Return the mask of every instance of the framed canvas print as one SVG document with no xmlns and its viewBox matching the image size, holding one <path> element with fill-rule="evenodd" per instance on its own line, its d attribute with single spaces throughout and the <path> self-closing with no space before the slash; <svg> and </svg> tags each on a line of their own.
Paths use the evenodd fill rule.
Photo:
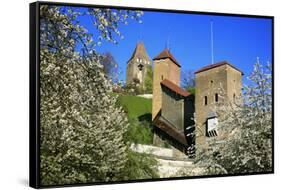
<svg viewBox="0 0 281 190">
<path fill-rule="evenodd" d="M 274 24 L 272 16 L 265 16 L 155 9 L 44 2 L 30 3 L 30 186 L 35 188 L 135 182 L 259 174 L 274 173 L 273 80 Z"/>
</svg>

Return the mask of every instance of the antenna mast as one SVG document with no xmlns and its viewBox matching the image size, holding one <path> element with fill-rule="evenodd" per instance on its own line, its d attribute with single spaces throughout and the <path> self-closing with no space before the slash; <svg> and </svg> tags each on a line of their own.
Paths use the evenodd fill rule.
<svg viewBox="0 0 281 190">
<path fill-rule="evenodd" d="M 214 63 L 214 53 L 213 40 L 213 21 L 212 19 L 210 25 L 211 23 L 211 59 L 213 65 Z"/>
</svg>

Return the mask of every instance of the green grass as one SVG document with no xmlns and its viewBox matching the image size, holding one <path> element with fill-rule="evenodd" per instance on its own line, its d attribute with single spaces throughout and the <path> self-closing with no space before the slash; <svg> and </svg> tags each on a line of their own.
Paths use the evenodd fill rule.
<svg viewBox="0 0 281 190">
<path fill-rule="evenodd" d="M 119 95 L 118 99 L 117 104 L 121 106 L 127 114 L 130 123 L 127 134 L 125 136 L 125 140 L 128 141 L 135 143 L 144 144 L 152 144 L 153 142 L 153 135 L 151 126 L 152 124 L 151 120 L 152 100 L 150 99 L 135 96 L 127 95 Z"/>
<path fill-rule="evenodd" d="M 152 106 L 152 100 L 146 98 L 134 96 L 128 95 L 120 95 L 118 99 L 119 104 L 123 107 L 125 111 L 128 115 L 129 119 L 137 118 L 143 115 L 147 114 L 151 114 Z"/>
</svg>

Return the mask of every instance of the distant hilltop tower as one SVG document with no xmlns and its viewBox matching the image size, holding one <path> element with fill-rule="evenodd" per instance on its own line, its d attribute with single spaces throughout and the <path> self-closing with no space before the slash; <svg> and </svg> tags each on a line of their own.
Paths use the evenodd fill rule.
<svg viewBox="0 0 281 190">
<path fill-rule="evenodd" d="M 243 73 L 238 69 L 232 65 L 225 61 L 223 61 L 218 63 L 209 65 L 204 67 L 200 69 L 195 72 L 195 84 L 196 88 L 195 99 L 195 115 L 197 124 L 196 131 L 200 132 L 196 139 L 196 144 L 203 144 L 207 141 L 213 137 L 218 136 L 216 128 L 219 123 L 219 119 L 217 115 L 214 111 L 214 106 L 218 103 L 227 99 L 231 101 L 235 100 L 236 97 L 241 96 L 242 88 L 242 77 Z M 222 92 L 218 89 L 223 89 L 223 94 L 219 94 Z"/>
<path fill-rule="evenodd" d="M 165 79 L 169 80 L 170 81 L 176 85 L 179 86 L 180 80 L 180 67 L 181 67 L 173 56 L 168 49 L 164 49 L 158 56 L 153 59 L 154 60 L 154 64 L 153 85 L 153 92 L 152 113 L 152 120 L 153 120 L 160 110 L 162 106 L 162 97 L 161 82 Z"/>
<path fill-rule="evenodd" d="M 136 47 L 130 59 L 129 59 L 127 63 L 126 74 L 126 83 L 127 85 L 134 82 L 138 83 L 141 85 L 143 85 L 147 71 L 147 67 L 152 65 L 151 59 L 149 57 L 144 46 L 143 42 L 138 42 Z"/>
</svg>

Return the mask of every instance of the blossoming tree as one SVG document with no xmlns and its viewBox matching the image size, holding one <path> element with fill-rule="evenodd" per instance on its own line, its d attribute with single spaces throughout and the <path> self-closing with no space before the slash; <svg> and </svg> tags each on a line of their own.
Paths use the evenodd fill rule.
<svg viewBox="0 0 281 190">
<path fill-rule="evenodd" d="M 62 184 L 115 180 L 119 179 L 127 160 L 127 147 L 123 137 L 127 129 L 127 121 L 125 113 L 115 104 L 116 98 L 110 95 L 112 88 L 111 84 L 104 74 L 99 55 L 95 50 L 96 46 L 101 44 L 105 40 L 116 43 L 116 38 L 121 35 L 118 29 L 119 24 L 127 24 L 129 19 L 138 20 L 142 13 L 138 11 L 126 11 L 109 9 L 81 8 L 50 6 L 45 5 L 40 7 L 40 117 L 41 130 L 40 135 L 40 169 L 41 181 L 43 185 Z M 79 22 L 80 16 L 88 16 L 96 30 L 95 36 L 88 32 Z"/>
</svg>

